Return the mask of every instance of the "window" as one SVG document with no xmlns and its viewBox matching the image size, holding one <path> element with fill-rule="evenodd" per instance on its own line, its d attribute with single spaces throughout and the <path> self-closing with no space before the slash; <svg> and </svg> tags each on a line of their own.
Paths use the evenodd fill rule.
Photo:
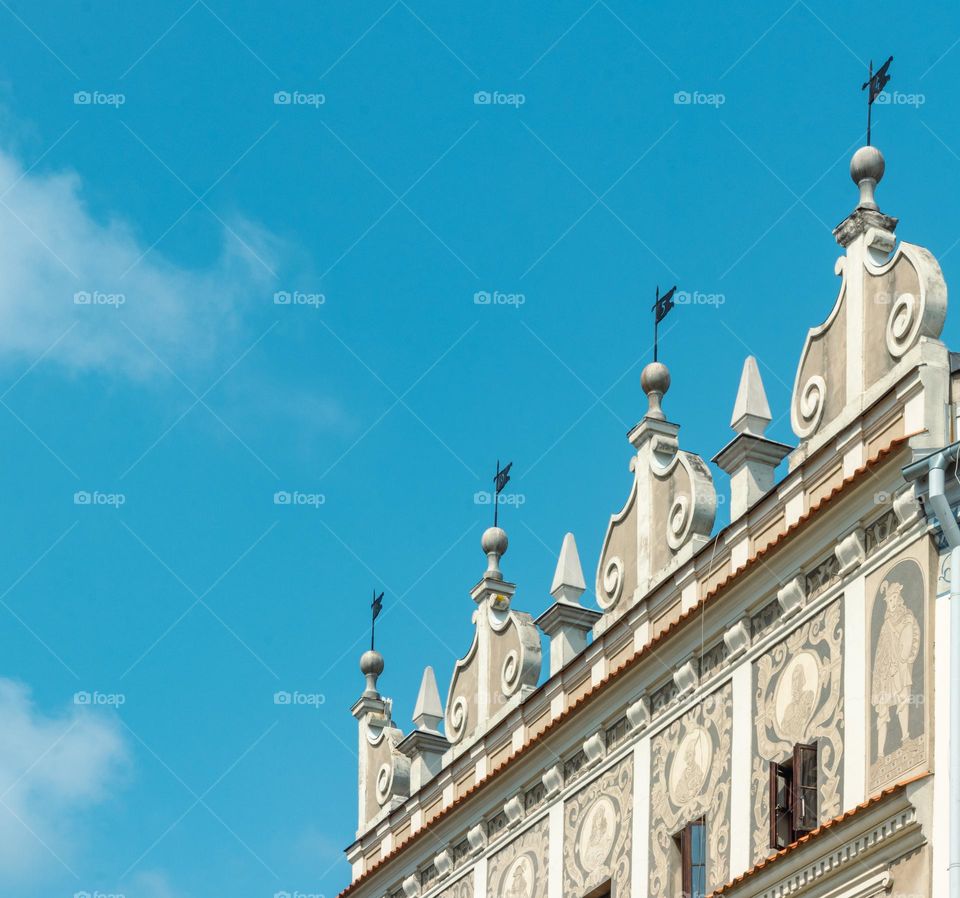
<svg viewBox="0 0 960 898">
<path fill-rule="evenodd" d="M 771 763 L 769 787 L 770 802 L 770 848 L 782 849 L 818 826 L 818 760 L 816 743 L 795 745 L 792 758 L 782 764 Z"/>
<path fill-rule="evenodd" d="M 679 834 L 682 871 L 682 891 L 684 898 L 703 898 L 706 894 L 706 835 L 704 819 L 700 818 L 689 823 Z"/>
</svg>

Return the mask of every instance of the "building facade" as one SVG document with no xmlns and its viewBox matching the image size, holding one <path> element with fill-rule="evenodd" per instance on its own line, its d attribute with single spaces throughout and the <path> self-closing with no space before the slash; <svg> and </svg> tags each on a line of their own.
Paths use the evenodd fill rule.
<svg viewBox="0 0 960 898">
<path fill-rule="evenodd" d="M 633 450 L 623 508 L 610 516 L 596 572 L 597 610 L 580 604 L 586 586 L 572 533 L 563 542 L 551 591 L 555 603 L 536 619 L 513 605 L 515 587 L 501 571 L 509 540 L 494 527 L 482 536 L 487 566 L 474 590 L 473 641 L 456 666 L 443 703 L 431 669 L 425 671 L 411 732 L 398 727 L 378 684 L 384 660 L 374 651 L 361 658 L 366 688 L 355 706 L 359 753 L 358 830 L 347 852 L 354 879 L 342 894 L 366 898 L 646 898 L 665 896 L 958 896 L 960 869 L 960 774 L 950 774 L 960 747 L 960 716 L 951 693 L 960 641 L 960 532 L 953 509 L 960 500 L 956 442 L 960 363 L 940 340 L 948 296 L 939 266 L 928 250 L 894 239 L 897 220 L 879 210 L 874 193 L 885 167 L 880 151 L 866 146 L 853 155 L 851 174 L 860 194 L 855 210 L 837 227 L 839 293 L 827 320 L 810 329 L 799 360 L 790 411 L 797 444 L 789 447 L 764 436 L 771 417 L 756 361 L 748 357 L 734 405 L 731 439 L 712 460 L 730 476 L 730 525 L 714 533 L 717 496 L 710 469 L 701 456 L 680 447 L 680 427 L 668 420 L 670 372 L 655 362 L 641 374 L 647 411 L 627 436 Z M 775 469 L 786 459 L 787 474 L 775 481 Z"/>
</svg>

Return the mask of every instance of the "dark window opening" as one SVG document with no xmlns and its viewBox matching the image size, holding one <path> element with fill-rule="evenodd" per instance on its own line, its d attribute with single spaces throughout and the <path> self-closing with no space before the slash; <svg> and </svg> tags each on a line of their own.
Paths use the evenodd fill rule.
<svg viewBox="0 0 960 898">
<path fill-rule="evenodd" d="M 700 818 L 687 824 L 676 838 L 679 843 L 681 861 L 683 898 L 704 898 L 707 892 L 706 887 L 706 831 L 704 819 Z"/>
<path fill-rule="evenodd" d="M 783 763 L 771 763 L 769 786 L 770 820 L 770 847 L 776 849 L 785 848 L 806 833 L 816 828 L 818 824 L 818 760 L 816 743 L 795 745 L 792 757 Z"/>
</svg>

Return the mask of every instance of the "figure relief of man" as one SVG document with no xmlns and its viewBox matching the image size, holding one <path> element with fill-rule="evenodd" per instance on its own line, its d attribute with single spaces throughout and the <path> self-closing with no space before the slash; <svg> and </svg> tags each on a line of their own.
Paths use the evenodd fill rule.
<svg viewBox="0 0 960 898">
<path fill-rule="evenodd" d="M 530 890 L 530 886 L 527 880 L 526 873 L 526 864 L 520 863 L 514 867 L 512 875 L 512 881 L 507 894 L 507 898 L 528 898 Z"/>
<path fill-rule="evenodd" d="M 914 662 L 919 654 L 921 633 L 916 617 L 904 603 L 901 582 L 884 580 L 880 587 L 880 593 L 884 598 L 886 607 L 876 649 L 872 681 L 872 702 L 877 718 L 878 756 L 885 754 L 888 724 L 893 711 L 898 717 L 902 741 L 906 742 L 910 736 L 910 708 Z"/>
<path fill-rule="evenodd" d="M 785 709 L 782 721 L 782 729 L 786 737 L 794 742 L 800 741 L 803 737 L 807 722 L 810 718 L 815 696 L 813 690 L 806 689 L 806 674 L 802 665 L 798 664 L 794 667 L 791 678 L 791 697 L 790 701 Z"/>
<path fill-rule="evenodd" d="M 685 804 L 700 792 L 706 776 L 697 758 L 698 748 L 698 741 L 694 740 L 688 745 L 685 755 L 685 765 L 676 788 L 675 800 L 680 805 Z"/>
</svg>

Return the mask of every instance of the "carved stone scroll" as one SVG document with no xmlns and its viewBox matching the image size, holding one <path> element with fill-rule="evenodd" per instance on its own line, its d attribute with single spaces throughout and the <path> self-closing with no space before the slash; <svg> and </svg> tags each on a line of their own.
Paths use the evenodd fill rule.
<svg viewBox="0 0 960 898">
<path fill-rule="evenodd" d="M 657 582 L 693 555 L 706 541 L 712 529 L 716 511 L 716 494 L 709 468 L 700 456 L 680 449 L 677 437 L 679 426 L 647 415 L 631 432 L 630 439 L 637 451 L 629 466 L 633 475 L 630 492 L 622 510 L 610 518 L 596 575 L 596 600 L 605 614 L 595 627 L 595 634 L 603 631 L 612 621 L 640 599 Z"/>
</svg>

